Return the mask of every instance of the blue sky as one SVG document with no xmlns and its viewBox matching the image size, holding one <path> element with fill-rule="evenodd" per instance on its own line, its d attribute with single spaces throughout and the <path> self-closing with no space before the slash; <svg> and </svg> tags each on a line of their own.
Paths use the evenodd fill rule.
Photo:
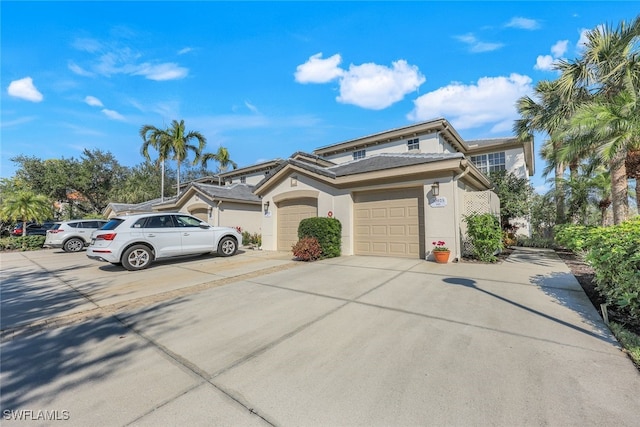
<svg viewBox="0 0 640 427">
<path fill-rule="evenodd" d="M 110 151 L 126 167 L 141 163 L 139 128 L 146 123 L 162 128 L 174 119 L 185 120 L 187 129 L 200 131 L 207 139 L 207 151 L 214 152 L 221 145 L 229 149 L 232 159 L 243 166 L 303 151 L 438 117 L 446 117 L 465 139 L 511 136 L 517 98 L 530 93 L 538 80 L 557 78 L 550 65 L 559 58 L 572 59 L 579 55 L 583 32 L 599 25 L 630 21 L 639 13 L 638 2 L 278 2 L 1 2 L 1 177 L 11 177 L 16 169 L 10 158 L 22 154 L 43 158 L 80 157 L 84 148 Z M 537 172 L 531 183 L 541 189 L 543 162 L 537 159 Z M 544 137 L 536 136 L 536 152 Z"/>
</svg>

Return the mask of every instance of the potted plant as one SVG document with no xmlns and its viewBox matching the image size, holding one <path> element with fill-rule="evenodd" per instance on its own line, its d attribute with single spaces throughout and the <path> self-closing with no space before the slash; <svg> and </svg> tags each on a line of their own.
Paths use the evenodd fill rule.
<svg viewBox="0 0 640 427">
<path fill-rule="evenodd" d="M 434 246 L 432 251 L 436 262 L 439 263 L 448 263 L 449 258 L 450 254 L 450 250 L 446 247 L 444 241 L 431 242 Z"/>
</svg>

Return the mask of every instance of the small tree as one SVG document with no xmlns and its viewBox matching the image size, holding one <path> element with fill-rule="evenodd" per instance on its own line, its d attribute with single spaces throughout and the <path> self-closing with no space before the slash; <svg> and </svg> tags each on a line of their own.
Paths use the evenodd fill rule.
<svg viewBox="0 0 640 427">
<path fill-rule="evenodd" d="M 510 231 L 514 228 L 510 223 L 511 219 L 527 217 L 530 215 L 531 199 L 533 193 L 533 189 L 526 178 L 520 178 L 510 172 L 500 171 L 490 173 L 490 177 L 494 184 L 494 190 L 500 199 L 500 224 L 503 230 Z"/>
<path fill-rule="evenodd" d="M 39 195 L 29 191 L 20 191 L 16 193 L 8 196 L 3 200 L 3 204 L 0 215 L 4 221 L 6 219 L 15 221 L 20 220 L 24 221 L 23 232 L 24 237 L 26 234 L 26 223 L 28 220 L 43 221 L 52 217 L 52 206 L 49 200 L 43 195 Z"/>
<path fill-rule="evenodd" d="M 464 217 L 464 219 L 467 224 L 467 233 L 473 246 L 473 254 L 480 260 L 484 262 L 493 262 L 497 260 L 495 254 L 502 249 L 502 234 L 499 222 L 497 218 L 491 214 L 473 214 Z"/>
</svg>

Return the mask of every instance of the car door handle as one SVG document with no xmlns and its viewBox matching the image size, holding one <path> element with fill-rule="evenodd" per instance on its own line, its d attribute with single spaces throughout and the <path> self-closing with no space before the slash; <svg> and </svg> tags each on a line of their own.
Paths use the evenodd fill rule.
<svg viewBox="0 0 640 427">
<path fill-rule="evenodd" d="M 148 237 L 155 237 L 155 234 L 147 234 Z"/>
<path fill-rule="evenodd" d="M 188 236 L 191 234 L 187 232 L 185 232 L 184 231 L 183 236 Z"/>
</svg>

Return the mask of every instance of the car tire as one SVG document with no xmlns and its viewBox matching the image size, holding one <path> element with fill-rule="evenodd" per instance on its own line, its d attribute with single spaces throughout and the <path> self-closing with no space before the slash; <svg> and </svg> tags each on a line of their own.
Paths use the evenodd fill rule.
<svg viewBox="0 0 640 427">
<path fill-rule="evenodd" d="M 226 257 L 231 256 L 235 254 L 237 250 L 237 244 L 236 240 L 231 237 L 224 237 L 219 243 L 217 252 L 219 256 Z"/>
<path fill-rule="evenodd" d="M 63 246 L 63 250 L 66 252 L 77 252 L 81 251 L 84 247 L 84 242 L 82 239 L 76 238 L 71 238 L 66 241 Z"/>
<path fill-rule="evenodd" d="M 126 250 L 123 254 L 121 261 L 124 268 L 130 271 L 135 271 L 144 269 L 148 267 L 151 263 L 153 259 L 153 254 L 150 248 L 144 245 L 134 245 Z"/>
</svg>

